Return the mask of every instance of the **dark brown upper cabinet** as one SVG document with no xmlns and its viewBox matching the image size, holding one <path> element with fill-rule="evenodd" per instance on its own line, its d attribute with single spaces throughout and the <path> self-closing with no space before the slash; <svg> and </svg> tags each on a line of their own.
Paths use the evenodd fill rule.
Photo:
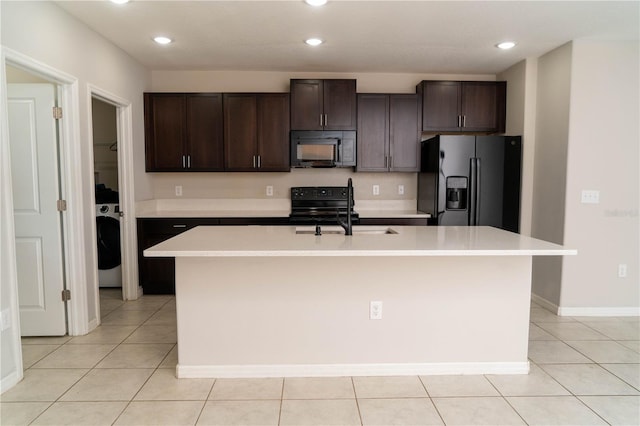
<svg viewBox="0 0 640 426">
<path fill-rule="evenodd" d="M 359 94 L 357 98 L 358 106 L 358 117 L 357 138 L 358 150 L 357 171 L 388 172 L 414 172 L 419 171 L 419 161 L 421 113 L 419 95 L 409 94 Z"/>
<path fill-rule="evenodd" d="M 291 130 L 356 130 L 357 125 L 356 106 L 356 80 L 346 79 L 306 80 L 293 78 L 290 82 L 291 104 Z"/>
<path fill-rule="evenodd" d="M 144 93 L 146 171 L 151 172 L 194 171 L 223 171 L 222 95 L 215 93 Z"/>
<path fill-rule="evenodd" d="M 440 81 L 422 81 L 417 87 L 417 91 L 422 97 L 422 130 L 426 132 L 469 132 L 492 133 L 503 133 L 505 128 L 506 110 L 506 82 Z"/>
<path fill-rule="evenodd" d="M 223 99 L 224 109 L 224 149 L 225 155 L 224 166 L 226 171 L 290 171 L 289 148 L 289 95 L 285 93 L 267 93 L 261 94 L 240 93 L 236 94 L 224 94 Z"/>
</svg>

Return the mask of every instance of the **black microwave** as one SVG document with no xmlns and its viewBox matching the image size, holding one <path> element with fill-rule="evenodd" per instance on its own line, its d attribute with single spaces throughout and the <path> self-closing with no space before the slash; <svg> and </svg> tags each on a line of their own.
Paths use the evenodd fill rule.
<svg viewBox="0 0 640 426">
<path fill-rule="evenodd" d="M 352 167 L 356 166 L 356 131 L 291 131 L 291 167 Z"/>
</svg>

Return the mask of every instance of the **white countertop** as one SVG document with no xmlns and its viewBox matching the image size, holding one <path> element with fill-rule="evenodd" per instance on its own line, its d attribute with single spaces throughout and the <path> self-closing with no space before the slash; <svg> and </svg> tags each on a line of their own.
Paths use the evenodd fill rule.
<svg viewBox="0 0 640 426">
<path fill-rule="evenodd" d="M 215 200 L 205 199 L 161 199 L 157 200 L 148 200 L 137 203 L 136 210 L 136 217 L 141 218 L 253 218 L 262 217 L 267 218 L 288 217 L 290 213 L 290 200 L 286 199 L 219 199 Z M 416 205 L 415 200 L 383 200 L 379 201 L 363 200 L 356 202 L 356 210 L 361 218 L 427 218 L 431 216 L 411 208 Z"/>
<path fill-rule="evenodd" d="M 313 234 L 297 234 L 296 230 L 311 230 L 311 227 L 280 226 L 251 226 L 241 227 L 219 226 L 199 226 L 143 251 L 146 257 L 236 257 L 257 256 L 261 257 L 278 256 L 521 256 L 544 255 L 576 255 L 577 251 L 555 244 L 490 227 L 445 227 L 441 226 L 427 227 L 398 226 L 382 227 L 360 226 L 354 227 L 354 236 L 326 233 L 318 237 Z M 391 228 L 396 234 L 375 234 L 383 228 Z M 323 232 L 329 232 L 337 227 L 322 227 Z"/>
</svg>

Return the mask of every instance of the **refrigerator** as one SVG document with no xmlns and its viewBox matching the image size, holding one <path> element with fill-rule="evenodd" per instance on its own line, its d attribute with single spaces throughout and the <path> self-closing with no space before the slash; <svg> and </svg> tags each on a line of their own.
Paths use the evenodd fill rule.
<svg viewBox="0 0 640 426">
<path fill-rule="evenodd" d="M 421 142 L 421 169 L 418 175 L 418 211 L 431 214 L 430 225 L 461 225 L 476 226 L 481 225 L 492 226 L 513 232 L 519 232 L 522 152 L 521 136 L 482 136 L 460 135 L 440 135 Z"/>
</svg>

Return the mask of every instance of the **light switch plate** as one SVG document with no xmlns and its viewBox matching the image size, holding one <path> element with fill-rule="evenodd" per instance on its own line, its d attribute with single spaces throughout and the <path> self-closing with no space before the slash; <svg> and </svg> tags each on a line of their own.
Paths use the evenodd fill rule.
<svg viewBox="0 0 640 426">
<path fill-rule="evenodd" d="M 404 195 L 404 185 L 398 185 L 398 195 Z"/>
<path fill-rule="evenodd" d="M 373 195 L 379 195 L 380 193 L 380 189 L 379 185 L 373 185 Z"/>
<path fill-rule="evenodd" d="M 175 188 L 175 195 L 179 197 L 182 196 L 182 186 L 180 185 L 176 185 Z"/>
<path fill-rule="evenodd" d="M 581 203 L 588 204 L 599 204 L 599 191 L 597 190 L 582 190 L 581 197 Z"/>
<path fill-rule="evenodd" d="M 273 196 L 273 186 L 269 185 L 267 186 L 266 187 L 266 196 Z"/>
</svg>

